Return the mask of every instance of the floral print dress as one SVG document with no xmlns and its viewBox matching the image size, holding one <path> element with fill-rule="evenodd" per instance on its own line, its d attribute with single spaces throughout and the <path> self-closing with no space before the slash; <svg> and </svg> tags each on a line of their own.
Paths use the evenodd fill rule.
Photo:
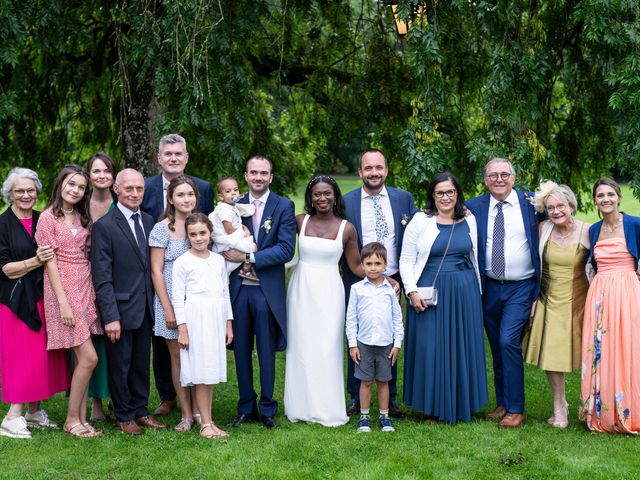
<svg viewBox="0 0 640 480">
<path fill-rule="evenodd" d="M 640 282 L 636 276 L 634 258 L 628 251 L 624 238 L 612 238 L 596 242 L 594 255 L 599 269 L 590 286 L 585 307 L 582 342 L 581 383 L 581 401 L 579 416 L 592 431 L 637 434 L 640 430 Z"/>
</svg>

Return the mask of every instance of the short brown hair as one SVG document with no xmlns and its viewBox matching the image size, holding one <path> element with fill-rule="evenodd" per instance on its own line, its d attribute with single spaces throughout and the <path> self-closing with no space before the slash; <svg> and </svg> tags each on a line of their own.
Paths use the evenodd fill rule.
<svg viewBox="0 0 640 480">
<path fill-rule="evenodd" d="M 211 233 L 213 230 L 213 226 L 211 220 L 203 213 L 199 212 L 195 212 L 188 215 L 185 220 L 185 231 L 188 237 L 188 227 L 195 224 L 199 223 L 203 223 Z"/>
<path fill-rule="evenodd" d="M 371 256 L 375 255 L 383 259 L 386 264 L 387 262 L 387 251 L 384 245 L 378 242 L 372 242 L 367 244 L 362 248 L 360 256 L 362 261 Z"/>
</svg>

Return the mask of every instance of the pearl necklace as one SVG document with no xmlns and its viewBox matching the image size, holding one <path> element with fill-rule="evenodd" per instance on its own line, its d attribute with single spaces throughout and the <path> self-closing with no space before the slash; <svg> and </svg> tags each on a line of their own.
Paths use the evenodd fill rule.
<svg viewBox="0 0 640 480">
<path fill-rule="evenodd" d="M 73 208 L 69 210 L 65 210 L 65 209 L 61 207 L 61 211 L 66 214 L 70 214 L 74 213 L 74 209 Z"/>
</svg>

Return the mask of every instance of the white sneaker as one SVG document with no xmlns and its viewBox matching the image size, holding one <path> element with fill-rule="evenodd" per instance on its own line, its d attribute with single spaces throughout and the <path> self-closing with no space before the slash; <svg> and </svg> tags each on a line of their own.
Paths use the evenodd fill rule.
<svg viewBox="0 0 640 480">
<path fill-rule="evenodd" d="M 0 436 L 4 436 L 12 438 L 22 438 L 26 439 L 31 438 L 31 434 L 27 428 L 27 422 L 23 416 L 20 416 L 8 421 L 5 416 L 0 426 Z"/>
<path fill-rule="evenodd" d="M 28 426 L 41 429 L 57 429 L 60 427 L 56 423 L 50 420 L 47 414 L 44 410 L 40 410 L 33 413 L 28 413 L 24 416 Z"/>
</svg>

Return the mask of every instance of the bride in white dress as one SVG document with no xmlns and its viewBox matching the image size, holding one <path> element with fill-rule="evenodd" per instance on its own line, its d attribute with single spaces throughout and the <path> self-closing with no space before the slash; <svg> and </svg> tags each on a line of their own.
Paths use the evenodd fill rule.
<svg viewBox="0 0 640 480">
<path fill-rule="evenodd" d="M 344 219 L 344 205 L 339 187 L 333 178 L 321 175 L 310 180 L 305 192 L 305 209 L 308 214 L 296 216 L 299 236 L 298 245 L 299 261 L 289 283 L 287 298 L 287 343 L 284 405 L 287 418 L 293 422 L 301 421 L 317 423 L 327 426 L 338 426 L 347 423 L 343 373 L 345 305 L 344 287 L 337 267 L 344 251 L 351 271 L 364 275 L 357 246 L 356 228 Z"/>
</svg>

